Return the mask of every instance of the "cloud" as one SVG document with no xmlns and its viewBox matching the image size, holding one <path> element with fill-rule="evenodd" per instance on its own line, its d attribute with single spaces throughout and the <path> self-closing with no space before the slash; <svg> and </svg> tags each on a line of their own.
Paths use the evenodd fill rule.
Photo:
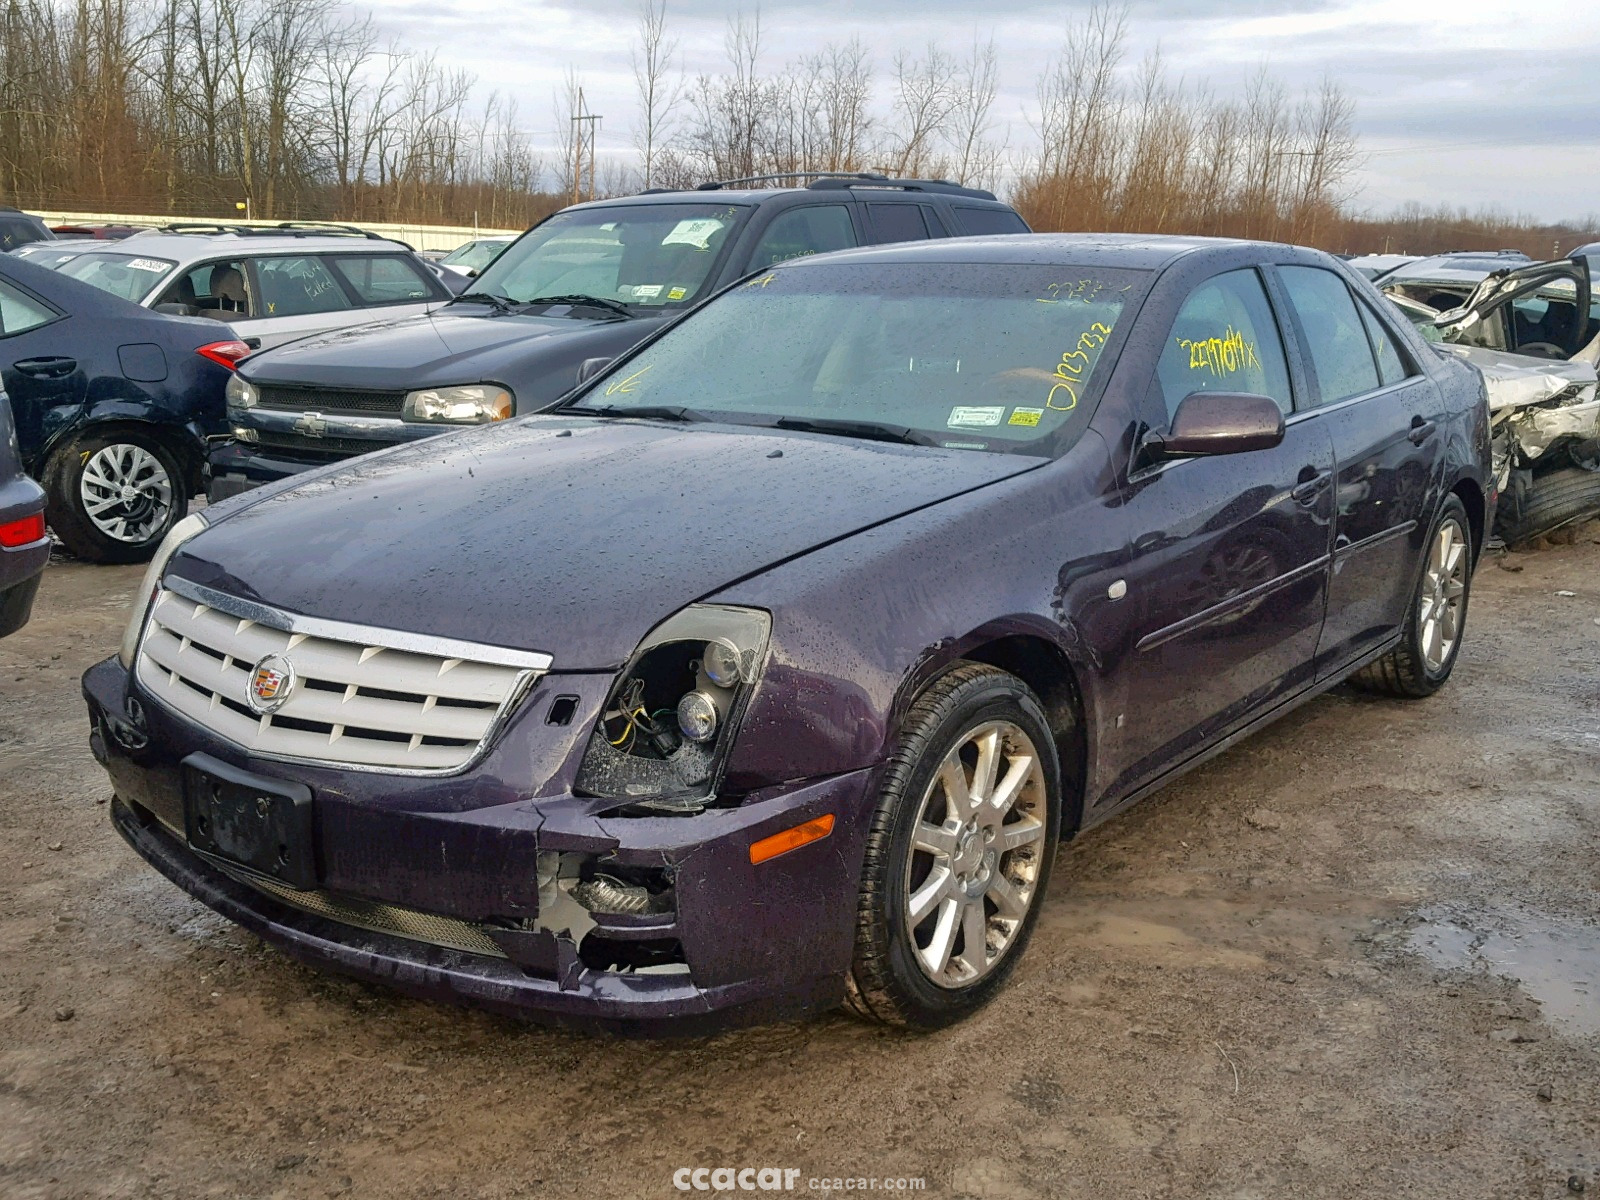
<svg viewBox="0 0 1600 1200">
<path fill-rule="evenodd" d="M 1330 75 L 1351 96 L 1368 161 L 1359 174 L 1362 205 L 1457 197 L 1554 218 L 1600 208 L 1589 196 L 1590 165 L 1600 150 L 1600 123 L 1593 120 L 1593 47 L 1600 42 L 1600 7 L 1551 5 L 1531 0 L 1162 0 L 1138 0 L 1131 8 L 1129 65 L 1158 47 L 1173 77 L 1223 96 L 1239 94 L 1263 65 L 1294 92 Z M 599 144 L 603 153 L 626 154 L 636 105 L 630 63 L 638 0 L 541 0 L 510 10 L 497 0 L 379 0 L 374 13 L 409 46 L 435 48 L 441 59 L 477 73 L 482 91 L 494 88 L 518 100 L 524 124 L 537 142 L 554 142 L 552 96 L 569 64 L 581 73 L 592 110 L 605 114 Z M 917 50 L 934 39 L 953 51 L 993 36 L 1004 73 L 995 117 L 1010 126 L 1014 149 L 1028 143 L 1036 80 L 1089 0 L 1047 4 L 1015 0 L 760 0 L 766 64 L 770 70 L 830 43 L 859 37 L 876 62 L 881 106 L 887 105 L 886 74 L 897 50 Z M 723 34 L 729 15 L 757 7 L 737 0 L 668 0 L 669 26 L 688 72 L 716 72 L 723 63 Z"/>
</svg>

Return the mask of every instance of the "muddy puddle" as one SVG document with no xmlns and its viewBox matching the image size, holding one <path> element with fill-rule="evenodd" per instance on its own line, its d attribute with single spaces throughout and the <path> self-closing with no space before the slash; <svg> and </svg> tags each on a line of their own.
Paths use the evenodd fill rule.
<svg viewBox="0 0 1600 1200">
<path fill-rule="evenodd" d="M 1415 927 L 1407 945 L 1440 968 L 1484 972 L 1513 979 L 1532 998 L 1539 1002 L 1544 1016 L 1561 1032 L 1583 1036 L 1600 1036 L 1600 928 L 1523 911 L 1499 910 L 1492 914 L 1431 911 L 1422 912 L 1423 922 Z"/>
</svg>

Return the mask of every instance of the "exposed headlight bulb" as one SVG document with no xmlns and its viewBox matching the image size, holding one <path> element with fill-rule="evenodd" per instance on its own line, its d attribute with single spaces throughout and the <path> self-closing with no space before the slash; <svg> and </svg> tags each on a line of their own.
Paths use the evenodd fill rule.
<svg viewBox="0 0 1600 1200">
<path fill-rule="evenodd" d="M 715 739 L 720 723 L 719 709 L 712 697 L 703 691 L 695 690 L 684 695 L 677 706 L 677 717 L 680 731 L 686 739 L 697 744 L 703 744 Z"/>
<path fill-rule="evenodd" d="M 719 639 L 706 643 L 701 660 L 701 666 L 710 682 L 720 688 L 733 688 L 741 681 L 743 673 L 741 659 L 738 651 L 731 642 Z"/>
</svg>

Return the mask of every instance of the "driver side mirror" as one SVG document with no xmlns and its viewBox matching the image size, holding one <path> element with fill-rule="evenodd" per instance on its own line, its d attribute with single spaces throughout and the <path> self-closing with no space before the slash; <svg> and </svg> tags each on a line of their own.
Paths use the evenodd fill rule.
<svg viewBox="0 0 1600 1200">
<path fill-rule="evenodd" d="M 598 375 L 614 361 L 612 357 L 592 357 L 583 361 L 578 369 L 576 383 L 582 384 Z"/>
<path fill-rule="evenodd" d="M 1272 448 L 1280 445 L 1285 435 L 1283 414 L 1276 401 L 1260 394 L 1198 391 L 1184 398 L 1174 416 L 1168 434 L 1152 434 L 1146 441 L 1147 450 L 1157 459 L 1225 455 Z"/>
</svg>

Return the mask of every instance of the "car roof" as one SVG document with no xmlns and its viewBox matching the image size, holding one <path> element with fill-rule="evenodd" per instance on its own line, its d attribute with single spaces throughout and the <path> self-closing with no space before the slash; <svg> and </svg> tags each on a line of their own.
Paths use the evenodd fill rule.
<svg viewBox="0 0 1600 1200">
<path fill-rule="evenodd" d="M 807 200 L 819 204 L 835 202 L 844 192 L 869 202 L 884 200 L 895 202 L 911 202 L 939 197 L 956 204 L 1010 211 L 1012 207 L 984 190 L 963 187 L 943 180 L 895 179 L 846 174 L 822 175 L 806 186 L 745 186 L 751 181 L 735 180 L 728 183 L 707 183 L 695 188 L 678 190 L 653 189 L 627 196 L 614 197 L 575 204 L 561 211 L 654 204 L 694 204 L 756 206 L 796 204 Z"/>
<path fill-rule="evenodd" d="M 1265 255 L 1278 256 L 1290 248 L 1281 244 L 1191 236 L 1092 233 L 1088 234 L 1017 234 L 978 236 L 911 242 L 839 251 L 791 261 L 784 268 L 801 268 L 817 262 L 889 263 L 908 262 L 961 262 L 1030 265 L 1064 265 L 1155 270 L 1187 255 L 1232 253 L 1253 248 Z"/>
<path fill-rule="evenodd" d="M 135 234 L 121 240 L 85 239 L 84 253 L 104 253 L 172 260 L 180 266 L 221 255 L 256 256 L 298 252 L 378 253 L 410 250 L 402 242 L 334 234 L 267 234 L 224 232 L 169 232 L 160 230 Z"/>
</svg>

